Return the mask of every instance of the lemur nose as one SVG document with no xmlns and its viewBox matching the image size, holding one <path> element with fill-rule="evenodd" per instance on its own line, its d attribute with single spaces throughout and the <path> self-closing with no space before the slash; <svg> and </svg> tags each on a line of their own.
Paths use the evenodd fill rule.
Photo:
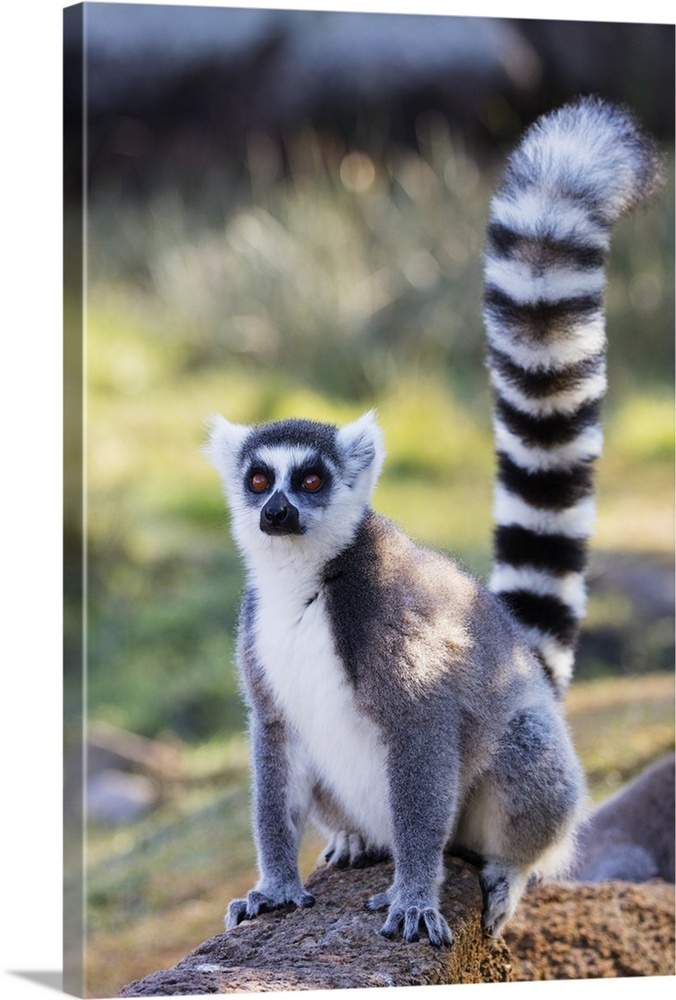
<svg viewBox="0 0 676 1000">
<path fill-rule="evenodd" d="M 260 517 L 260 527 L 266 534 L 298 534 L 303 533 L 300 523 L 299 512 L 290 502 L 282 491 L 278 491 L 270 499 L 262 509 Z"/>
<path fill-rule="evenodd" d="M 286 519 L 288 515 L 288 507 L 280 501 L 278 505 L 273 506 L 267 505 L 264 511 L 264 515 L 267 522 L 273 526 L 276 526 L 283 523 Z"/>
</svg>

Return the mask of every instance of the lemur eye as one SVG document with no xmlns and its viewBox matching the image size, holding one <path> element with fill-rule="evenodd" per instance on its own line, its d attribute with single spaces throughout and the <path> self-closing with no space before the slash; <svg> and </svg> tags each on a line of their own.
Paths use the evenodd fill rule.
<svg viewBox="0 0 676 1000">
<path fill-rule="evenodd" d="M 307 473 L 303 479 L 302 484 L 304 489 L 310 492 L 316 492 L 322 486 L 323 480 L 317 473 Z"/>
<path fill-rule="evenodd" d="M 269 486 L 269 478 L 265 473 L 259 472 L 251 474 L 250 481 L 250 486 L 253 491 L 257 493 L 261 493 Z"/>
</svg>

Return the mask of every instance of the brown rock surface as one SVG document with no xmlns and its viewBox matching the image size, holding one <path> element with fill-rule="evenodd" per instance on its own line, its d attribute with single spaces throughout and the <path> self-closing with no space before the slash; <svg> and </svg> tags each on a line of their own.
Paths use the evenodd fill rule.
<svg viewBox="0 0 676 1000">
<path fill-rule="evenodd" d="M 217 935 L 199 946 L 171 969 L 159 971 L 125 986 L 118 995 L 125 997 L 364 987 L 507 981 L 509 974 L 509 957 L 502 940 L 492 946 L 484 940 L 480 926 L 481 894 L 476 869 L 455 859 L 446 859 L 448 876 L 442 894 L 442 908 L 455 935 L 451 948 L 433 949 L 426 939 L 411 944 L 387 940 L 378 934 L 385 915 L 369 913 L 362 907 L 365 898 L 389 885 L 393 866 L 381 864 L 368 869 L 343 871 L 325 868 L 315 871 L 306 883 L 318 902 L 310 909 L 265 914 L 252 922 L 245 922 L 230 933 Z"/>
<path fill-rule="evenodd" d="M 543 884 L 528 891 L 504 935 L 512 957 L 512 979 L 517 981 L 654 976 L 673 976 L 675 971 L 674 917 L 674 886 L 659 879 L 639 884 L 622 882 Z"/>
<path fill-rule="evenodd" d="M 674 975 L 674 885 L 658 880 L 639 884 L 622 882 L 547 884 L 529 890 L 502 938 L 491 946 L 483 937 L 480 925 L 481 893 L 476 868 L 449 857 L 441 905 L 455 936 L 451 949 L 434 950 L 425 939 L 413 944 L 383 939 L 378 932 L 385 916 L 364 910 L 363 900 L 389 883 L 393 866 L 381 864 L 364 870 L 318 869 L 306 882 L 318 901 L 312 909 L 271 912 L 203 943 L 172 968 L 155 972 L 122 988 L 120 997 L 164 996 L 410 985 Z"/>
</svg>

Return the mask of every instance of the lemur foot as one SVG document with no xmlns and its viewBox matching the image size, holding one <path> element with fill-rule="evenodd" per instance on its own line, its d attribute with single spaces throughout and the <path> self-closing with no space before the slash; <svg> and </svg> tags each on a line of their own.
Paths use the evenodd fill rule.
<svg viewBox="0 0 676 1000">
<path fill-rule="evenodd" d="M 340 831 L 335 833 L 322 854 L 321 859 L 328 865 L 341 869 L 348 868 L 364 868 L 389 859 L 391 855 L 387 850 L 368 846 L 359 832 Z"/>
<path fill-rule="evenodd" d="M 497 937 L 501 932 L 515 911 L 528 880 L 528 874 L 510 865 L 496 861 L 486 863 L 480 876 L 480 881 L 484 898 L 482 918 L 482 926 L 485 934 L 490 937 Z"/>
<path fill-rule="evenodd" d="M 304 908 L 313 906 L 316 899 L 300 885 L 294 886 L 274 892 L 265 892 L 255 889 L 250 891 L 245 899 L 235 899 L 230 902 L 224 920 L 226 931 L 230 931 L 243 921 L 255 919 L 259 914 L 273 910 L 292 903 L 297 907 Z"/>
<path fill-rule="evenodd" d="M 406 900 L 390 890 L 370 896 L 365 905 L 367 909 L 373 911 L 388 909 L 387 918 L 380 930 L 380 934 L 389 939 L 394 939 L 400 934 L 407 943 L 419 941 L 421 929 L 425 930 L 431 944 L 435 947 L 450 946 L 452 939 L 452 935 L 447 922 L 435 905 L 429 905 L 428 901 L 418 903 L 414 901 Z"/>
</svg>

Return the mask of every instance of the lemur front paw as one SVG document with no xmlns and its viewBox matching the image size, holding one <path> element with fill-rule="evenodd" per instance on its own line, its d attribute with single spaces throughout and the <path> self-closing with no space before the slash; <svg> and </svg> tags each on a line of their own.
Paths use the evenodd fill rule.
<svg viewBox="0 0 676 1000">
<path fill-rule="evenodd" d="M 293 904 L 297 907 L 304 908 L 313 906 L 316 899 L 299 884 L 277 890 L 264 892 L 257 889 L 250 890 L 245 899 L 235 899 L 230 902 L 224 920 L 226 931 L 230 931 L 243 921 L 255 919 L 259 914 L 276 909 L 288 904 Z"/>
<path fill-rule="evenodd" d="M 452 938 L 451 932 L 447 922 L 436 906 L 429 905 L 429 901 L 420 901 L 406 900 L 389 890 L 377 894 L 369 898 L 366 903 L 366 908 L 372 911 L 376 911 L 388 908 L 387 918 L 380 930 L 380 934 L 389 939 L 394 939 L 400 934 L 406 942 L 417 942 L 420 938 L 421 929 L 425 930 L 431 944 L 435 947 L 450 946 Z"/>
<path fill-rule="evenodd" d="M 390 854 L 387 850 L 368 846 L 359 832 L 338 831 L 333 836 L 322 854 L 322 859 L 326 864 L 340 869 L 347 868 L 364 868 L 389 859 Z"/>
</svg>

